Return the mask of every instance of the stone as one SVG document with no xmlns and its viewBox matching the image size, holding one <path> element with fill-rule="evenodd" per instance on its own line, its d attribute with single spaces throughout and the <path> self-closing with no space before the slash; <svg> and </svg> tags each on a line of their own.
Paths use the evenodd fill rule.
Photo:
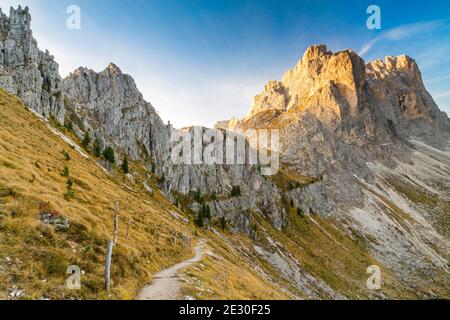
<svg viewBox="0 0 450 320">
<path fill-rule="evenodd" d="M 10 93 L 19 97 L 27 107 L 48 118 L 54 117 L 59 123 L 63 124 L 64 120 L 64 110 L 62 86 L 61 85 L 62 80 L 58 71 L 58 64 L 54 61 L 54 57 L 47 52 L 40 51 L 36 41 L 33 37 L 30 24 L 31 18 L 28 8 L 22 9 L 19 5 L 18 9 L 11 8 L 8 16 L 0 12 L 0 86 Z"/>
</svg>

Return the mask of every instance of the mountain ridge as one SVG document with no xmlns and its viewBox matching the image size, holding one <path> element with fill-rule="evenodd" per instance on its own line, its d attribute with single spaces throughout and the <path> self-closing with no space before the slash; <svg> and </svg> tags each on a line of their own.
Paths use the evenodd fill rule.
<svg viewBox="0 0 450 320">
<path fill-rule="evenodd" d="M 439 288 L 448 287 L 448 281 L 442 280 L 448 255 L 445 218 L 450 204 L 448 191 L 449 154 L 445 150 L 450 139 L 450 124 L 447 116 L 441 112 L 425 88 L 417 64 L 408 56 L 392 57 L 367 63 L 353 51 L 348 50 L 332 53 L 323 45 L 309 47 L 300 62 L 279 81 L 270 81 L 256 98 L 248 116 L 241 120 L 235 119 L 217 124 L 216 131 L 233 130 L 262 129 L 272 128 L 280 130 L 281 154 L 281 168 L 275 176 L 263 177 L 255 165 L 174 165 L 170 163 L 171 137 L 176 131 L 163 123 L 150 103 L 144 100 L 131 76 L 123 74 L 118 66 L 111 64 L 99 73 L 87 68 L 79 68 L 62 80 L 57 73 L 57 66 L 48 54 L 38 53 L 37 57 L 48 62 L 50 67 L 41 69 L 33 62 L 28 69 L 22 65 L 19 73 L 11 73 L 9 59 L 0 60 L 0 66 L 7 71 L 0 75 L 0 85 L 21 98 L 31 109 L 48 118 L 56 117 L 59 123 L 65 123 L 81 141 L 88 132 L 93 139 L 84 147 L 93 148 L 92 142 L 98 140 L 101 148 L 112 147 L 119 156 L 119 164 L 125 156 L 139 162 L 158 176 L 158 186 L 167 198 L 182 211 L 196 218 L 208 211 L 205 225 L 207 229 L 220 222 L 234 234 L 243 233 L 249 237 L 254 250 L 245 254 L 263 260 L 284 279 L 307 292 L 310 297 L 343 297 L 338 285 L 332 288 L 318 276 L 317 270 L 307 269 L 289 253 L 306 258 L 291 245 L 291 238 L 304 243 L 296 234 L 297 230 L 330 233 L 333 227 L 340 232 L 336 235 L 350 250 L 354 249 L 348 238 L 365 245 L 363 254 L 358 243 L 356 251 L 368 261 L 373 257 L 386 267 L 402 288 L 429 287 L 429 279 L 422 274 L 431 273 Z M 16 28 L 2 21 L 1 26 L 20 41 L 10 42 L 8 57 L 16 55 L 23 61 L 36 56 L 37 46 L 28 28 L 30 19 L 28 9 L 10 11 L 25 28 Z M 34 90 L 35 81 L 19 76 L 43 70 Z M 322 275 L 334 280 L 333 268 L 327 265 Z M 50 79 L 49 91 L 42 88 L 43 79 Z M 296 279 L 298 269 L 305 275 L 305 279 Z M 284 241 L 276 244 L 272 239 L 275 235 Z M 49 109 L 44 108 L 50 95 Z M 32 52 L 24 50 L 30 43 Z M 423 140 L 425 145 L 412 138 Z M 99 160 L 109 170 L 113 169 Z"/>
</svg>

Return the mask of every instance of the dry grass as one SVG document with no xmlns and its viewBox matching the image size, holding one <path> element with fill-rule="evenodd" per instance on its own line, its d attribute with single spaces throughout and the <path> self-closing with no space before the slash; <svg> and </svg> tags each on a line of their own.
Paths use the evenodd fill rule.
<svg viewBox="0 0 450 320">
<path fill-rule="evenodd" d="M 198 300 L 207 299 L 232 300 L 286 300 L 294 298 L 289 292 L 284 292 L 282 288 L 272 281 L 263 277 L 255 271 L 255 267 L 258 263 L 257 258 L 253 257 L 254 260 L 250 261 L 244 258 L 241 251 L 236 249 L 240 246 L 251 247 L 251 240 L 247 237 L 227 234 L 219 236 L 215 233 L 208 231 L 207 237 L 210 251 L 204 258 L 201 264 L 190 268 L 185 271 L 183 278 L 187 281 L 184 286 L 183 294 L 186 296 L 191 296 Z"/>
<path fill-rule="evenodd" d="M 138 290 L 151 279 L 151 274 L 186 258 L 192 254 L 191 248 L 173 245 L 173 233 L 192 235 L 192 226 L 181 228 L 180 224 L 169 214 L 169 210 L 177 210 L 157 191 L 154 196 L 147 195 L 143 187 L 143 181 L 147 180 L 154 184 L 154 177 L 149 178 L 141 165 L 131 164 L 135 181 L 131 181 L 117 170 L 107 173 L 91 158 L 87 159 L 73 149 L 59 137 L 52 133 L 44 122 L 22 106 L 17 99 L 0 90 L 0 298 L 8 298 L 14 286 L 23 291 L 26 299 L 50 298 L 55 299 L 69 298 L 82 299 L 112 298 L 127 299 L 133 298 Z M 120 202 L 119 241 L 114 250 L 112 269 L 112 290 L 107 294 L 103 289 L 103 276 L 106 244 L 113 234 L 113 209 L 115 200 Z M 82 290 L 77 291 L 65 289 L 66 271 L 69 265 L 77 265 L 86 273 L 82 277 Z M 50 212 L 67 217 L 71 222 L 68 230 L 58 231 L 40 221 L 40 214 Z M 66 197 L 68 177 L 73 181 L 73 197 Z M 125 239 L 126 227 L 130 219 L 131 223 L 130 238 Z M 61 174 L 66 165 L 69 169 L 69 177 Z M 64 151 L 70 155 L 70 160 L 65 160 Z M 157 227 L 156 237 L 152 234 Z"/>
</svg>

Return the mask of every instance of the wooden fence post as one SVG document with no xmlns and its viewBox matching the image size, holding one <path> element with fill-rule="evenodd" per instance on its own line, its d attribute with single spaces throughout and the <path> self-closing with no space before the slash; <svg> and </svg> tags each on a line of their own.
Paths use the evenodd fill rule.
<svg viewBox="0 0 450 320">
<path fill-rule="evenodd" d="M 108 242 L 107 254 L 106 258 L 105 273 L 105 287 L 106 291 L 109 291 L 110 287 L 110 271 L 111 261 L 113 246 L 113 242 L 114 241 L 110 240 Z"/>
</svg>

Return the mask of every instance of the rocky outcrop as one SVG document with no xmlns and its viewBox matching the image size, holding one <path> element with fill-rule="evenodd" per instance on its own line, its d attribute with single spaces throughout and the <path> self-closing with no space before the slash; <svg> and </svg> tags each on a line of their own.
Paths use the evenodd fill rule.
<svg viewBox="0 0 450 320">
<path fill-rule="evenodd" d="M 127 154 L 134 160 L 140 160 L 144 163 L 155 165 L 158 171 L 162 172 L 167 160 L 169 152 L 169 127 L 164 124 L 151 104 L 145 101 L 131 76 L 122 73 L 116 65 L 110 64 L 106 69 L 99 73 L 86 68 L 80 68 L 76 70 L 63 80 L 67 113 L 67 121 L 70 121 L 75 131 L 81 138 L 87 130 L 99 141 L 102 147 L 108 145 Z"/>
<path fill-rule="evenodd" d="M 19 6 L 17 10 L 13 8 L 10 9 L 9 17 L 0 11 L 0 86 L 4 88 L 9 92 L 17 96 L 30 108 L 42 115 L 48 118 L 53 116 L 58 122 L 63 123 L 64 119 L 63 93 L 61 83 L 61 78 L 58 72 L 58 65 L 49 53 L 40 51 L 36 41 L 33 37 L 30 25 L 31 21 L 31 17 L 27 8 L 23 9 Z"/>
<path fill-rule="evenodd" d="M 298 64 L 283 77 L 283 82 L 271 81 L 266 85 L 263 93 L 255 98 L 255 102 L 248 116 L 231 126 L 226 122 L 220 122 L 215 127 L 233 130 L 246 130 L 252 128 L 279 128 L 281 136 L 281 162 L 284 167 L 300 174 L 316 178 L 318 182 L 297 194 L 293 190 L 290 195 L 299 206 L 324 214 L 330 213 L 341 207 L 351 207 L 361 203 L 362 196 L 361 189 L 354 181 L 354 172 L 370 182 L 373 175 L 366 163 L 378 161 L 389 167 L 395 166 L 396 161 L 410 161 L 411 150 L 408 140 L 413 138 L 422 140 L 433 146 L 444 148 L 450 142 L 450 123 L 445 113 L 441 112 L 425 89 L 419 69 L 414 60 L 406 56 L 387 57 L 385 62 L 377 61 L 365 65 L 364 60 L 351 50 L 332 53 L 322 45 L 309 47 Z"/>
</svg>

